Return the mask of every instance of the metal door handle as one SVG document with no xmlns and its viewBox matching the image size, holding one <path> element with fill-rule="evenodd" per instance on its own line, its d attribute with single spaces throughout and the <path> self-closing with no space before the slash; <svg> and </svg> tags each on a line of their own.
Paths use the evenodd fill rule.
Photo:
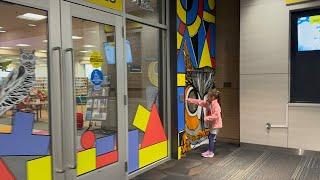
<svg viewBox="0 0 320 180">
<path fill-rule="evenodd" d="M 73 151 L 73 156 L 72 162 L 68 162 L 67 167 L 70 169 L 76 169 L 77 165 L 76 160 L 76 142 L 75 137 L 76 139 L 75 127 L 76 129 L 75 119 L 73 119 L 72 124 L 71 134 L 73 135 L 71 143 L 72 143 Z M 71 56 L 72 68 L 72 79 L 74 85 L 74 67 L 73 69 L 74 63 L 74 49 L 72 48 L 67 48 L 66 50 L 65 48 L 65 53 L 66 53 L 70 52 Z M 73 105 L 73 113 L 75 113 L 75 108 Z M 72 98 L 74 99 L 74 92 Z M 72 89 L 74 87 L 73 85 Z"/>
<path fill-rule="evenodd" d="M 63 150 L 62 143 L 58 144 L 59 147 L 57 148 L 58 150 L 59 157 L 58 155 L 57 160 L 57 166 L 59 166 L 55 168 L 55 172 L 58 173 L 64 173 L 65 171 L 63 164 L 62 153 L 63 155 Z M 58 51 L 59 53 L 59 58 L 60 74 L 61 74 L 61 64 L 62 54 L 61 47 L 53 47 L 52 50 L 54 51 Z M 58 127 L 60 127 L 61 132 L 62 130 L 61 118 L 60 121 L 58 119 L 57 123 Z M 57 139 L 62 140 L 62 133 L 60 132 L 61 133 L 57 133 Z M 60 77 L 60 84 L 61 82 L 61 76 Z M 61 90 L 60 88 L 60 92 L 61 94 Z"/>
</svg>

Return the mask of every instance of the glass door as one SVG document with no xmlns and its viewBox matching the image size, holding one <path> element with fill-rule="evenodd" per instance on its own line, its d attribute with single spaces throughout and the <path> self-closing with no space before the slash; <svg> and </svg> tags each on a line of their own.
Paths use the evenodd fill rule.
<svg viewBox="0 0 320 180">
<path fill-rule="evenodd" d="M 44 179 L 48 180 L 53 179 L 63 179 L 64 174 L 64 169 L 62 159 L 62 147 L 60 142 L 62 142 L 61 129 L 60 73 L 59 64 L 61 51 L 60 44 L 60 18 L 54 18 L 60 16 L 59 11 L 59 1 L 45 0 L 0 0 L 0 179 L 22 179 L 33 180 Z"/>
<path fill-rule="evenodd" d="M 122 61 L 123 47 L 123 38 L 121 33 L 122 25 L 122 18 L 118 16 L 113 15 L 87 7 L 63 1 L 62 1 L 61 8 L 63 59 L 62 67 L 63 85 L 63 109 L 64 157 L 64 163 L 69 170 L 66 171 L 66 179 L 86 179 L 90 178 L 97 179 L 105 178 L 112 179 L 126 179 L 125 164 L 126 145 L 125 124 L 125 77 L 124 73 L 125 62 Z"/>
</svg>

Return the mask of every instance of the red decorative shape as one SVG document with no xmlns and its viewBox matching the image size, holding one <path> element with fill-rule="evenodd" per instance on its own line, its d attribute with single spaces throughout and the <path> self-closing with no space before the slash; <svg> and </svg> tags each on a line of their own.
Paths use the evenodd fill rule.
<svg viewBox="0 0 320 180">
<path fill-rule="evenodd" d="M 211 57 L 211 64 L 213 69 L 217 68 L 216 67 L 216 62 L 215 57 Z"/>
<path fill-rule="evenodd" d="M 86 149 L 90 149 L 94 147 L 95 146 L 95 142 L 96 138 L 94 133 L 91 131 L 87 131 L 83 133 L 80 140 L 81 142 L 81 144 L 82 148 Z"/>
<path fill-rule="evenodd" d="M 198 14 L 202 20 L 203 17 L 204 7 L 204 0 L 199 0 L 198 9 Z"/>
<path fill-rule="evenodd" d="M 0 180 L 15 180 L 15 177 L 14 176 L 8 168 L 2 159 L 0 159 L 0 171 L 1 175 L 0 176 Z"/>
<path fill-rule="evenodd" d="M 186 29 L 186 25 L 185 24 L 181 22 L 179 25 L 178 32 L 182 35 L 184 35 Z"/>
<path fill-rule="evenodd" d="M 97 169 L 105 166 L 109 165 L 118 161 L 118 151 L 114 151 L 109 153 L 108 153 L 98 156 L 97 155 L 96 163 L 96 167 Z"/>
<path fill-rule="evenodd" d="M 157 108 L 155 104 L 154 105 L 153 103 L 152 108 L 150 115 L 148 124 L 142 141 L 141 148 L 142 149 L 149 146 L 162 142 L 167 140 L 163 126 L 161 121 L 159 115 Z"/>
</svg>

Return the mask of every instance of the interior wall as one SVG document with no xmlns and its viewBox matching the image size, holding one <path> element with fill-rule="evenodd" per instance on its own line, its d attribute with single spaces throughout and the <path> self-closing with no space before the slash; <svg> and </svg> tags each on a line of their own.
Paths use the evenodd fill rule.
<svg viewBox="0 0 320 180">
<path fill-rule="evenodd" d="M 239 39 L 240 23 L 239 19 L 240 9 L 240 4 L 239 0 L 217 0 L 216 19 L 216 54 L 217 64 L 216 83 L 216 87 L 220 89 L 222 93 L 223 127 L 219 133 L 218 137 L 220 140 L 229 141 L 237 143 L 240 141 L 240 123 L 239 90 Z"/>
<path fill-rule="evenodd" d="M 319 119 L 320 115 L 320 107 L 312 106 L 288 104 L 289 100 L 289 93 L 290 31 L 289 27 L 290 17 L 290 10 L 295 10 L 313 7 L 320 6 L 320 1 L 315 1 L 306 3 L 287 6 L 283 0 L 240 0 L 240 57 L 240 138 L 241 142 L 293 148 L 300 148 L 308 150 L 320 150 L 319 132 L 320 123 Z M 285 126 L 288 118 L 288 128 L 272 128 L 269 132 L 266 128 L 266 123 L 270 123 L 274 125 L 281 125 Z"/>
</svg>

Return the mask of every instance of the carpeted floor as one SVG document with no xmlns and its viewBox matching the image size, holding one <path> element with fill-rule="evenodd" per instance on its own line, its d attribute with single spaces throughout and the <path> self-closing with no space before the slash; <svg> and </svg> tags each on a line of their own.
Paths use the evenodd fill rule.
<svg viewBox="0 0 320 180">
<path fill-rule="evenodd" d="M 215 157 L 211 159 L 201 158 L 199 153 L 206 149 L 205 147 L 201 147 L 194 151 L 187 154 L 187 157 L 179 161 L 175 160 L 170 161 L 151 170 L 133 179 L 136 180 L 192 180 L 246 180 L 250 179 L 255 180 L 287 180 L 291 179 L 302 180 L 320 180 L 320 153 L 316 152 L 305 152 L 304 155 L 298 155 L 299 151 L 270 147 L 249 145 L 245 144 L 240 147 L 229 144 L 218 144 L 217 152 Z"/>
</svg>

